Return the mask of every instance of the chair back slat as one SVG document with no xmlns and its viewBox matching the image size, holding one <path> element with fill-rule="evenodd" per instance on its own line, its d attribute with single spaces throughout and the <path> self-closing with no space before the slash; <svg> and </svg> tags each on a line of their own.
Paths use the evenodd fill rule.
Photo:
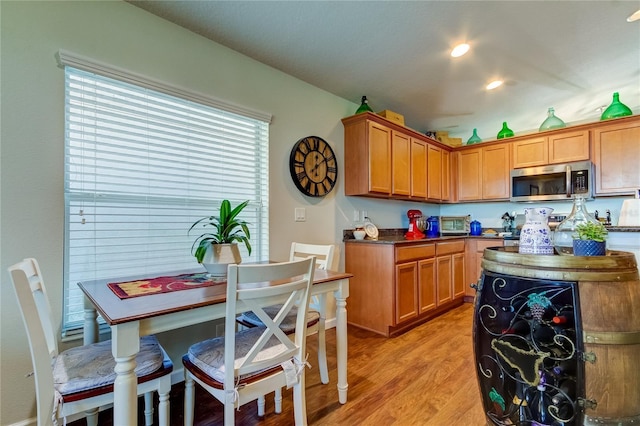
<svg viewBox="0 0 640 426">
<path fill-rule="evenodd" d="M 58 348 L 51 315 L 51 311 L 45 288 L 37 261 L 31 258 L 22 261 L 8 268 L 22 317 L 26 330 L 33 363 L 36 389 L 38 424 L 46 424 L 51 421 L 51 414 L 53 409 L 54 393 L 53 375 L 51 367 L 52 358 L 58 354 Z"/>
<path fill-rule="evenodd" d="M 236 376 L 258 371 L 271 366 L 278 365 L 294 356 L 303 360 L 306 346 L 306 313 L 308 308 L 310 288 L 313 280 L 315 258 L 311 257 L 291 262 L 259 265 L 232 265 L 228 266 L 225 335 L 225 389 L 233 389 Z M 253 311 L 266 324 L 264 329 L 240 364 L 236 365 L 235 321 L 231 320 L 238 312 Z M 296 320 L 296 330 L 294 339 L 284 333 L 279 325 L 295 305 L 298 309 Z M 275 301 L 283 306 L 273 319 L 264 312 L 263 308 L 274 304 Z M 270 346 L 277 344 L 277 350 L 266 353 L 265 346 Z"/>
<path fill-rule="evenodd" d="M 316 268 L 325 270 L 336 271 L 338 266 L 337 258 L 338 250 L 336 245 L 331 244 L 327 245 L 309 244 L 305 243 L 293 242 L 291 246 L 289 261 L 304 259 L 308 257 L 315 256 L 316 258 Z"/>
</svg>

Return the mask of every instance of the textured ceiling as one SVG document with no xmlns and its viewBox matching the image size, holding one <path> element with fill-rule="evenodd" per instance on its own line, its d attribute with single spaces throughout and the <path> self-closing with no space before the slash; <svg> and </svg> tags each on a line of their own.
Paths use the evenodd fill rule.
<svg viewBox="0 0 640 426">
<path fill-rule="evenodd" d="M 640 114 L 640 20 L 629 24 L 625 19 L 640 7 L 640 1 L 211 1 L 134 1 L 130 3 L 322 89 L 357 103 L 366 94 L 374 111 L 389 109 L 404 115 L 407 126 L 419 131 L 448 130 L 452 136 L 468 139 L 474 127 L 482 139 L 494 139 L 504 120 L 518 134 L 536 130 L 545 118 L 549 107 L 554 107 L 557 116 L 569 123 L 599 120 L 600 113 L 595 109 L 611 102 L 612 92 L 619 91 L 621 101 Z M 462 40 L 471 44 L 471 52 L 460 58 L 451 58 L 448 51 Z M 494 78 L 504 79 L 505 85 L 488 93 L 483 87 Z"/>
</svg>

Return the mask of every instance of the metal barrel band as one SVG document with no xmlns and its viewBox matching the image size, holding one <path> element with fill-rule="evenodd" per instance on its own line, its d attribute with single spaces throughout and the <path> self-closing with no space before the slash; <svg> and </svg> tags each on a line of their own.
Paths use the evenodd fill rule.
<svg viewBox="0 0 640 426">
<path fill-rule="evenodd" d="M 603 332 L 583 331 L 583 339 L 584 343 L 608 345 L 627 345 L 640 344 L 640 331 L 626 332 Z"/>
</svg>

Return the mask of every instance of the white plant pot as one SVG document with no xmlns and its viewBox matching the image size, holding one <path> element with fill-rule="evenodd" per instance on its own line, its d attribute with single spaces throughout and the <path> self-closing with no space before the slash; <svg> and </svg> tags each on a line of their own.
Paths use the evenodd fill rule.
<svg viewBox="0 0 640 426">
<path fill-rule="evenodd" d="M 227 273 L 228 264 L 240 264 L 242 259 L 241 258 L 238 246 L 235 242 L 230 244 L 211 244 L 205 253 L 202 264 L 209 274 L 214 277 L 226 277 Z"/>
</svg>

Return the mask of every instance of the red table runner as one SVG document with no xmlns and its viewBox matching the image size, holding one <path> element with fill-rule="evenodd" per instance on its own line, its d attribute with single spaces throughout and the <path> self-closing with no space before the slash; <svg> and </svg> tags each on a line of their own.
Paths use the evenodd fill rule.
<svg viewBox="0 0 640 426">
<path fill-rule="evenodd" d="M 190 274 L 185 274 L 174 276 L 166 276 L 123 282 L 108 283 L 108 287 L 121 299 L 125 299 L 152 294 L 156 294 L 203 287 L 226 283 L 225 279 L 214 278 L 205 273 L 194 273 Z"/>
</svg>

